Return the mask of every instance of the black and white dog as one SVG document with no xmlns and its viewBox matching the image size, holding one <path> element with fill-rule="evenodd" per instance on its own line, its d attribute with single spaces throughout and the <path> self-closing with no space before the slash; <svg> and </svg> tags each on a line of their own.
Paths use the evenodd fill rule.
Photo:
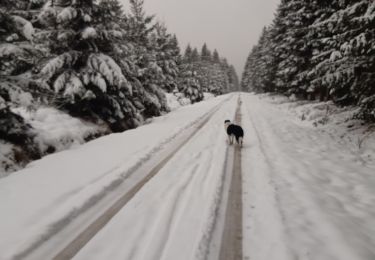
<svg viewBox="0 0 375 260">
<path fill-rule="evenodd" d="M 225 125 L 225 129 L 228 135 L 228 139 L 230 144 L 233 144 L 234 138 L 235 137 L 238 144 L 242 147 L 243 144 L 244 132 L 241 126 L 236 125 L 231 123 L 231 121 L 229 120 L 225 120 L 224 125 Z"/>
</svg>

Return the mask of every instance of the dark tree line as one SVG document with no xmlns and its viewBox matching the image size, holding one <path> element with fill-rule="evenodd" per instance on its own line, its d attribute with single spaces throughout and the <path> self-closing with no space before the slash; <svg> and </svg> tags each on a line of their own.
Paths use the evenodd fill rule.
<svg viewBox="0 0 375 260">
<path fill-rule="evenodd" d="M 257 45 L 253 47 L 247 61 L 241 85 L 244 90 L 259 92 L 275 92 L 290 95 L 295 95 L 300 98 L 314 100 L 331 100 L 340 105 L 358 105 L 361 109 L 358 117 L 370 121 L 375 121 L 375 1 L 369 0 L 334 0 L 330 1 L 316 0 L 282 0 L 272 24 L 264 29 Z"/>
</svg>

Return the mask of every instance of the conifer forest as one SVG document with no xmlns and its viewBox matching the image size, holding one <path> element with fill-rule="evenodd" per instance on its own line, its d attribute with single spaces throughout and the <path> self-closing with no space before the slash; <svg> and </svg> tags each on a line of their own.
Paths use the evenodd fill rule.
<svg viewBox="0 0 375 260">
<path fill-rule="evenodd" d="M 375 2 L 371 0 L 334 0 L 330 1 L 318 0 L 301 1 L 297 0 L 283 0 L 279 6 L 272 24 L 264 28 L 257 45 L 253 47 L 248 58 L 242 80 L 242 88 L 247 91 L 264 92 L 275 92 L 307 100 L 331 100 L 339 106 L 355 105 L 361 108 L 356 117 L 375 123 Z"/>
</svg>

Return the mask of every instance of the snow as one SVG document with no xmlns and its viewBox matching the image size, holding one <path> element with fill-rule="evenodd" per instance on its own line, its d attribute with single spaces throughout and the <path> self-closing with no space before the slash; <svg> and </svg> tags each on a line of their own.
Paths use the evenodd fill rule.
<svg viewBox="0 0 375 260">
<path fill-rule="evenodd" d="M 171 111 L 175 110 L 181 107 L 182 106 L 180 102 L 178 101 L 178 97 L 173 93 L 166 93 L 167 105 Z"/>
<path fill-rule="evenodd" d="M 1 45 L 0 43 L 0 57 L 2 57 L 12 55 L 22 55 L 24 54 L 24 50 L 21 48 L 13 44 L 6 43 L 2 43 Z"/>
<path fill-rule="evenodd" d="M 76 62 L 79 57 L 79 52 L 75 51 L 71 51 L 66 53 L 65 53 L 54 58 L 48 61 L 43 67 L 40 73 L 45 77 L 49 79 L 58 71 L 65 66 L 71 66 Z"/>
<path fill-rule="evenodd" d="M 82 31 L 82 35 L 81 35 L 83 39 L 95 38 L 97 37 L 97 33 L 95 29 L 92 27 L 87 27 Z"/>
<path fill-rule="evenodd" d="M 18 30 L 26 39 L 31 41 L 33 40 L 33 36 L 35 32 L 35 31 L 32 24 L 30 22 L 23 18 L 19 16 L 12 16 L 12 20 L 13 19 Z"/>
<path fill-rule="evenodd" d="M 123 87 L 128 89 L 131 95 L 132 93 L 132 87 L 127 81 L 123 74 L 121 69 L 115 61 L 110 57 L 104 54 L 101 53 L 97 54 L 91 54 L 87 61 L 88 67 L 92 70 L 99 73 L 108 81 L 110 85 L 115 86 Z M 100 83 L 99 86 L 100 87 L 104 84 Z"/>
<path fill-rule="evenodd" d="M 9 259 L 43 241 L 69 219 L 81 213 L 86 204 L 96 202 L 100 194 L 107 193 L 115 182 L 122 181 L 131 187 L 137 177 L 128 173 L 138 165 L 145 165 L 150 158 L 157 158 L 164 148 L 197 124 L 204 115 L 218 105 L 218 109 L 208 121 L 166 164 L 153 178 L 149 180 L 104 228 L 76 255 L 74 259 L 161 259 L 168 260 L 212 259 L 212 239 L 225 184 L 225 170 L 229 154 L 233 147 L 228 147 L 222 121 L 234 118 L 238 94 L 231 94 L 177 109 L 167 115 L 153 119 L 152 123 L 120 134 L 113 134 L 93 141 L 71 150 L 53 154 L 31 164 L 27 168 L 0 180 L 0 204 L 2 208 L 0 251 L 0 259 Z M 353 108 L 339 109 L 329 102 L 303 102 L 285 97 L 272 95 L 257 95 L 241 93 L 242 105 L 242 125 L 245 130 L 245 142 L 242 151 L 243 193 L 243 237 L 244 259 L 265 260 L 315 259 L 324 260 L 375 260 L 375 211 L 373 207 L 375 200 L 375 162 L 372 158 L 375 154 L 374 131 L 350 117 L 356 112 Z M 356 138 L 363 140 L 359 147 Z"/>
<path fill-rule="evenodd" d="M 243 125 L 246 130 L 246 144 L 242 154 L 244 179 L 244 258 L 257 260 L 276 259 L 282 260 L 297 259 L 342 260 L 368 260 L 375 259 L 375 251 L 373 246 L 375 242 L 375 212 L 372 206 L 375 201 L 375 193 L 373 188 L 375 184 L 375 162 L 361 158 L 361 152 L 353 150 L 350 142 L 342 142 L 331 136 L 333 130 L 350 131 L 341 125 L 336 125 L 342 117 L 342 112 L 331 113 L 326 125 L 315 127 L 311 120 L 315 121 L 317 117 L 313 116 L 303 121 L 297 115 L 301 110 L 320 113 L 318 106 L 323 104 L 296 104 L 278 96 L 267 96 L 243 95 Z M 367 144 L 373 157 L 375 153 L 375 143 L 369 139 Z"/>
<path fill-rule="evenodd" d="M 185 97 L 186 96 L 182 93 L 178 92 L 174 93 L 166 93 L 167 103 L 167 104 L 171 111 L 175 110 L 183 106 L 190 105 L 191 103 L 190 99 Z M 209 100 L 215 97 L 215 95 L 211 93 L 205 92 L 203 93 L 204 97 L 204 100 Z"/>
<path fill-rule="evenodd" d="M 76 9 L 70 6 L 65 8 L 57 15 L 57 23 L 64 23 L 69 21 L 77 17 L 78 13 Z"/>
<path fill-rule="evenodd" d="M 291 115 L 295 123 L 304 127 L 310 127 L 320 132 L 322 132 L 328 135 L 337 142 L 344 145 L 357 156 L 357 160 L 362 163 L 365 163 L 375 161 L 375 134 L 373 126 L 365 123 L 359 120 L 354 119 L 356 114 L 358 113 L 358 108 L 354 107 L 345 107 L 341 108 L 334 105 L 331 101 L 325 102 L 317 102 L 290 100 L 284 96 L 278 95 L 273 95 L 271 96 L 267 95 L 259 95 L 264 101 L 278 106 L 278 108 L 286 113 Z"/>
<path fill-rule="evenodd" d="M 198 103 L 192 106 L 181 108 L 162 117 L 153 119 L 153 123 L 119 134 L 113 134 L 95 140 L 76 148 L 47 156 L 30 164 L 24 169 L 0 180 L 0 205 L 2 205 L 2 215 L 0 223 L 1 236 L 0 245 L 0 259 L 8 259 L 33 246 L 58 227 L 59 222 L 76 214 L 99 194 L 105 191 L 108 186 L 115 181 L 123 178 L 127 171 L 144 162 L 149 157 L 156 154 L 162 145 L 170 141 L 175 136 L 191 126 L 199 118 L 228 97 L 224 96 L 207 102 Z M 43 112 L 39 121 L 49 114 Z M 52 116 L 51 122 L 56 122 Z M 34 120 L 37 126 L 38 120 Z M 211 156 L 207 152 L 205 156 Z"/>
<path fill-rule="evenodd" d="M 342 56 L 341 52 L 337 51 L 333 51 L 335 52 L 332 52 L 330 57 L 330 61 L 333 62 L 342 58 Z"/>
<path fill-rule="evenodd" d="M 208 92 L 204 92 L 203 94 L 204 96 L 204 100 L 208 100 L 213 98 L 216 96 L 213 94 Z"/>
<path fill-rule="evenodd" d="M 231 98 L 230 102 L 225 103 L 202 130 L 178 152 L 168 164 L 152 179 L 146 185 L 110 222 L 74 259 L 140 259 L 144 260 L 161 259 L 206 259 L 211 235 L 216 216 L 216 208 L 220 200 L 227 151 L 226 136 L 223 130 L 223 118 L 233 118 L 236 107 L 236 96 Z"/>
<path fill-rule="evenodd" d="M 51 148 L 56 151 L 61 151 L 84 143 L 86 139 L 91 136 L 98 135 L 106 130 L 102 127 L 98 126 L 70 116 L 63 112 L 51 107 L 40 107 L 35 110 L 30 110 L 24 107 L 12 108 L 12 112 L 13 112 L 23 117 L 26 123 L 32 126 L 35 134 L 34 138 L 41 152 L 44 153 Z"/>
</svg>

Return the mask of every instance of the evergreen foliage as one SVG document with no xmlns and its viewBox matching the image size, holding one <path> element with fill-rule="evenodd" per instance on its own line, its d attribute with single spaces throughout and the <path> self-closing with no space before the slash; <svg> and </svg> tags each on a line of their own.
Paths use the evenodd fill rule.
<svg viewBox="0 0 375 260">
<path fill-rule="evenodd" d="M 355 0 L 345 1 L 335 0 L 331 1 L 315 0 L 304 1 L 298 0 L 283 0 L 278 9 L 274 20 L 271 26 L 264 29 L 258 43 L 252 50 L 248 58 L 241 84 L 243 89 L 259 92 L 276 92 L 290 95 L 294 94 L 300 98 L 309 99 L 331 100 L 340 105 L 356 105 L 361 107 L 360 118 L 375 122 L 375 2 L 366 0 Z"/>
<path fill-rule="evenodd" d="M 226 59 L 220 58 L 218 51 L 214 50 L 213 55 L 206 43 L 202 47 L 200 54 L 196 48 L 192 49 L 190 45 L 188 45 L 185 51 L 185 55 L 184 59 L 185 63 L 191 63 L 190 69 L 194 71 L 197 78 L 200 86 L 203 92 L 210 92 L 218 95 L 229 92 L 239 90 L 239 82 L 238 77 L 235 70 L 233 66 L 229 65 Z"/>
<path fill-rule="evenodd" d="M 139 126 L 148 118 L 160 115 L 169 111 L 165 93 L 176 93 L 180 96 L 190 99 L 192 103 L 203 100 L 203 91 L 208 91 L 218 94 L 229 91 L 228 84 L 235 78 L 233 69 L 229 72 L 230 65 L 223 65 L 216 51 L 213 56 L 205 44 L 205 50 L 201 53 L 189 46 L 182 57 L 177 36 L 170 33 L 165 25 L 155 21 L 155 17 L 146 13 L 143 7 L 143 0 L 130 0 L 130 9 L 124 11 L 119 0 L 1 0 L 0 5 L 0 139 L 20 147 L 28 158 L 36 158 L 39 154 L 33 143 L 33 130 L 16 111 L 21 107 L 27 110 L 33 110 L 41 106 L 51 106 L 64 111 L 73 116 L 108 126 L 114 133 Z M 213 80 L 223 77 L 220 84 Z"/>
</svg>

